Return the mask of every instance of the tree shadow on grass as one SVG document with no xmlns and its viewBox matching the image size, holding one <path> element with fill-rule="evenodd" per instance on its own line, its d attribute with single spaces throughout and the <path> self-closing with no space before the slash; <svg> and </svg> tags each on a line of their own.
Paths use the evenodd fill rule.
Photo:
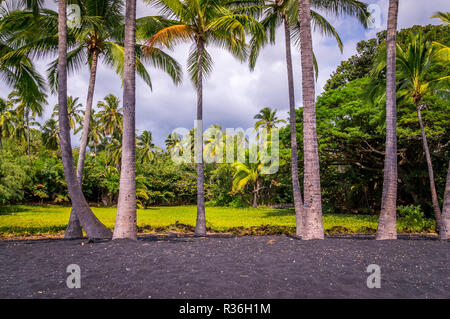
<svg viewBox="0 0 450 319">
<path fill-rule="evenodd" d="M 288 216 L 295 216 L 295 210 L 293 209 L 274 209 L 272 210 L 263 212 L 261 215 L 262 218 L 283 217 Z"/>
<path fill-rule="evenodd" d="M 15 213 L 23 212 L 27 212 L 32 211 L 31 209 L 23 206 L 13 205 L 11 206 L 0 206 L 0 215 L 11 215 Z"/>
</svg>

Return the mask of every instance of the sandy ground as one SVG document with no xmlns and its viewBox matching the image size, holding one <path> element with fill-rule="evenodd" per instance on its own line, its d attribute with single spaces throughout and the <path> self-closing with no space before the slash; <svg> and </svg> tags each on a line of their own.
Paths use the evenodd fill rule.
<svg viewBox="0 0 450 319">
<path fill-rule="evenodd" d="M 328 238 L 322 241 L 302 241 L 287 236 L 273 237 L 245 237 L 217 236 L 205 238 L 172 235 L 164 236 L 144 235 L 136 242 L 126 240 L 89 243 L 85 240 L 72 240 L 50 239 L 0 242 L 0 298 L 450 298 L 449 243 L 431 239 L 400 239 L 396 241 L 376 241 L 368 237 Z M 66 282 L 69 273 L 65 271 L 69 264 L 78 264 L 81 270 L 81 289 L 68 289 Z M 371 264 L 377 264 L 381 270 L 381 288 L 368 289 L 366 268 Z"/>
</svg>

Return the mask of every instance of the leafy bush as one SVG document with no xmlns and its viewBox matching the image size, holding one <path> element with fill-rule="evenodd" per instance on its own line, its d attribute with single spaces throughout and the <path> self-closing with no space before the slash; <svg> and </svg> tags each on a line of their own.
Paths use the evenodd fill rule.
<svg viewBox="0 0 450 319">
<path fill-rule="evenodd" d="M 421 210 L 420 206 L 408 205 L 410 206 L 401 206 L 397 207 L 398 212 L 398 216 L 402 218 L 405 226 L 403 231 L 414 232 L 419 232 L 423 230 L 427 224 L 424 213 Z"/>
</svg>

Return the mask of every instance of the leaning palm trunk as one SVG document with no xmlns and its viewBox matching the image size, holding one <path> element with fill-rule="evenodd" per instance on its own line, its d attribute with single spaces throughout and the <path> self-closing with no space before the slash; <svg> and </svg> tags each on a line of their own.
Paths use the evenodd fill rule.
<svg viewBox="0 0 450 319">
<path fill-rule="evenodd" d="M 202 39 L 197 39 L 198 59 L 198 72 L 197 95 L 197 106 L 196 145 L 196 154 L 195 154 L 197 165 L 197 216 L 195 232 L 195 236 L 205 236 L 206 234 L 205 200 L 204 193 L 204 178 L 203 155 L 203 127 L 202 123 L 203 99 L 203 74 L 202 65 L 204 50 L 204 43 Z"/>
<path fill-rule="evenodd" d="M 431 158 L 429 148 L 425 131 L 421 113 L 421 106 L 419 102 L 416 105 L 417 112 L 420 126 L 423 143 L 424 150 L 425 152 L 427 165 L 428 169 L 430 186 L 431 191 L 433 208 L 435 216 L 436 224 L 436 230 L 439 234 L 441 215 L 436 189 L 435 186 L 434 175 Z"/>
<path fill-rule="evenodd" d="M 389 7 L 387 37 L 387 59 L 386 82 L 386 151 L 384 169 L 384 177 L 381 208 L 376 238 L 377 240 L 397 239 L 396 213 L 397 193 L 397 181 L 398 177 L 397 168 L 397 149 L 396 116 L 396 35 L 398 11 L 398 0 L 390 0 Z"/>
<path fill-rule="evenodd" d="M 450 239 L 450 163 L 449 161 L 449 165 L 447 177 L 444 197 L 444 201 L 441 219 L 440 235 L 440 239 L 442 240 L 446 240 Z"/>
<path fill-rule="evenodd" d="M 122 154 L 119 195 L 116 222 L 114 230 L 113 239 L 127 238 L 137 240 L 136 227 L 136 180 L 135 176 L 136 156 L 135 115 L 135 92 L 136 88 L 135 69 L 135 43 L 136 21 L 136 0 L 127 0 L 126 5 L 125 47 L 124 58 L 123 111 L 123 125 Z"/>
<path fill-rule="evenodd" d="M 59 58 L 58 67 L 58 94 L 59 114 L 60 136 L 60 143 L 62 160 L 64 172 L 69 193 L 73 207 L 76 212 L 78 218 L 88 237 L 93 238 L 111 238 L 111 233 L 95 216 L 90 209 L 86 200 L 82 192 L 76 176 L 73 161 L 72 149 L 70 135 L 70 128 L 67 107 L 67 21 L 66 12 L 67 0 L 60 0 L 58 10 L 58 54 Z"/>
<path fill-rule="evenodd" d="M 86 106 L 84 121 L 83 125 L 82 136 L 80 144 L 79 154 L 77 168 L 77 176 L 78 182 L 82 187 L 82 181 L 85 158 L 86 151 L 88 140 L 91 116 L 91 112 L 92 108 L 96 77 L 98 58 L 98 54 L 95 50 L 92 55 L 92 60 L 91 64 L 90 77 Z M 75 213 L 72 208 L 68 226 L 66 230 L 65 237 L 67 239 L 78 238 L 82 237 L 82 231 L 81 226 L 76 216 L 76 211 Z"/>
<path fill-rule="evenodd" d="M 322 213 L 320 175 L 317 135 L 316 129 L 315 94 L 315 86 L 311 29 L 310 0 L 300 0 L 299 6 L 300 10 L 300 30 L 301 56 L 303 100 L 304 144 L 304 214 L 302 238 L 307 240 L 314 239 L 324 239 Z"/>
<path fill-rule="evenodd" d="M 283 18 L 284 19 L 286 55 L 288 82 L 289 97 L 290 111 L 290 122 L 291 144 L 291 156 L 292 178 L 293 194 L 296 217 L 296 234 L 299 238 L 302 234 L 303 207 L 302 198 L 299 182 L 297 150 L 296 128 L 295 109 L 295 97 L 293 71 L 291 49 L 291 37 L 289 24 L 287 16 L 285 14 Z"/>
</svg>

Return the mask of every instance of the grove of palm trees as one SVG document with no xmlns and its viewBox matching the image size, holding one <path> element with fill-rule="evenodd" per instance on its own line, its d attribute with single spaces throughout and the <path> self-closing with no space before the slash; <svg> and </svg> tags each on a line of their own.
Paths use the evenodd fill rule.
<svg viewBox="0 0 450 319">
<path fill-rule="evenodd" d="M 249 314 L 245 307 L 232 313 L 219 299 L 269 299 L 249 313 L 287 315 L 287 306 L 269 306 L 276 299 L 337 298 L 448 298 L 448 242 L 450 234 L 450 34 L 448 2 L 437 0 L 435 6 L 421 10 L 419 0 L 413 6 L 405 0 L 89 0 L 27 1 L 0 0 L 0 165 L 0 299 L 71 298 L 210 299 L 210 304 L 172 303 L 168 315 L 222 316 L 226 314 Z"/>
</svg>

